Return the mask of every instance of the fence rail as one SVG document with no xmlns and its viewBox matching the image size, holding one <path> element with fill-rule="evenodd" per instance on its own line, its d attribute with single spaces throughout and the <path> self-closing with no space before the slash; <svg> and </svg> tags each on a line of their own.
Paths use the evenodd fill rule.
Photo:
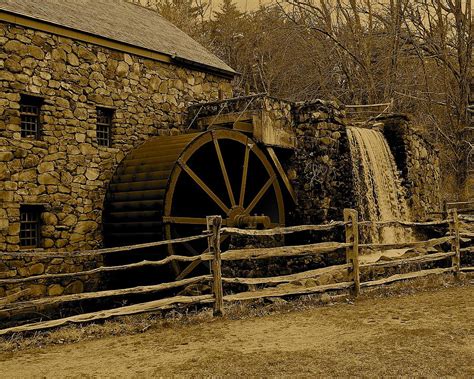
<svg viewBox="0 0 474 379">
<path fill-rule="evenodd" d="M 45 329 L 72 323 L 78 323 L 106 319 L 112 317 L 169 309 L 176 306 L 194 304 L 212 304 L 215 317 L 224 313 L 224 303 L 270 297 L 287 296 L 320 293 L 330 291 L 350 290 L 355 297 L 359 294 L 360 289 L 392 283 L 397 281 L 451 272 L 457 275 L 462 271 L 468 272 L 473 271 L 473 267 L 461 267 L 461 254 L 473 253 L 474 247 L 460 248 L 460 221 L 469 222 L 474 220 L 466 216 L 458 216 L 457 209 L 448 209 L 446 219 L 439 221 L 422 222 L 388 221 L 372 223 L 379 227 L 396 225 L 407 227 L 429 227 L 447 225 L 449 234 L 443 237 L 430 239 L 426 241 L 407 242 L 395 244 L 359 244 L 359 225 L 367 225 L 367 222 L 359 222 L 357 212 L 353 210 L 344 210 L 344 221 L 321 225 L 311 225 L 282 227 L 266 230 L 251 230 L 223 227 L 221 216 L 211 216 L 207 218 L 207 229 L 201 235 L 138 245 L 97 250 L 78 254 L 97 255 L 115 253 L 125 253 L 141 249 L 206 239 L 208 243 L 207 253 L 195 256 L 172 255 L 158 261 L 145 260 L 137 263 L 98 268 L 72 273 L 47 274 L 15 279 L 1 279 L 0 284 L 18 284 L 55 278 L 75 277 L 147 267 L 153 267 L 179 262 L 197 263 L 203 261 L 211 261 L 211 274 L 153 285 L 58 296 L 25 301 L 17 301 L 19 297 L 11 296 L 0 300 L 0 319 L 31 312 L 40 313 L 47 308 L 86 300 L 110 298 L 133 295 L 150 294 L 206 282 L 212 285 L 212 295 L 188 296 L 177 296 L 54 320 L 44 321 L 0 330 L 0 336 L 16 332 Z M 229 261 L 244 260 L 256 260 L 285 257 L 317 256 L 329 253 L 340 252 L 344 249 L 345 263 L 292 274 L 269 277 L 255 277 L 247 278 L 222 276 L 222 265 Z M 221 239 L 229 235 L 252 236 L 274 236 L 307 231 L 329 231 L 342 226 L 345 230 L 345 242 L 325 242 L 303 245 L 245 249 L 235 249 L 221 252 Z M 411 249 L 438 246 L 449 243 L 450 248 L 448 252 L 440 252 L 414 257 L 360 264 L 359 252 L 365 250 L 375 250 L 382 251 L 390 249 L 403 248 Z M 446 268 L 435 268 L 400 274 L 366 282 L 361 282 L 361 271 L 373 268 L 385 268 L 440 261 L 451 258 L 451 265 Z M 347 279 L 343 282 L 307 287 L 285 285 L 298 281 L 309 279 L 336 272 L 344 272 Z M 248 285 L 250 291 L 231 294 L 224 294 L 224 284 Z M 49 256 L 78 256 L 74 253 L 54 253 Z M 255 289 L 258 285 L 269 285 L 273 287 Z"/>
</svg>

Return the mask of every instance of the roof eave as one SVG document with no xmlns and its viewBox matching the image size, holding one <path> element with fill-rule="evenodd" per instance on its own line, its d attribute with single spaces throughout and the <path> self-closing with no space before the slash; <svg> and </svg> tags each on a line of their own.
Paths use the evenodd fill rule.
<svg viewBox="0 0 474 379">
<path fill-rule="evenodd" d="M 162 52 L 148 49 L 98 35 L 88 32 L 71 28 L 39 19 L 1 9 L 0 10 L 0 21 L 18 25 L 48 33 L 57 35 L 123 52 L 139 56 L 161 62 L 171 64 L 175 62 L 186 67 L 198 69 L 202 71 L 208 72 L 231 80 L 237 73 L 231 69 L 227 70 L 218 67 L 207 65 L 184 58 L 172 55 Z"/>
</svg>

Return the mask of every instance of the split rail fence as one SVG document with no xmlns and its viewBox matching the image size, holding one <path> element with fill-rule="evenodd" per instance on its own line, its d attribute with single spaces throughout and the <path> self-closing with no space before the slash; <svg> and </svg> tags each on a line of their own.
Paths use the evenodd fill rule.
<svg viewBox="0 0 474 379">
<path fill-rule="evenodd" d="M 107 319 L 112 317 L 167 310 L 177 306 L 202 304 L 213 305 L 213 315 L 220 316 L 224 311 L 224 303 L 285 296 L 293 296 L 347 290 L 355 297 L 359 295 L 361 289 L 388 284 L 397 281 L 451 272 L 457 275 L 462 271 L 473 271 L 474 267 L 461 267 L 461 254 L 474 252 L 471 247 L 461 249 L 460 217 L 455 209 L 448 209 L 447 218 L 440 221 L 422 222 L 388 221 L 375 223 L 377 227 L 448 227 L 449 232 L 445 236 L 424 241 L 408 242 L 393 244 L 359 243 L 359 227 L 372 223 L 359 221 L 356 210 L 345 209 L 343 221 L 320 225 L 310 225 L 283 227 L 265 230 L 252 230 L 223 227 L 221 216 L 208 216 L 207 221 L 207 230 L 200 235 L 177 239 L 130 246 L 79 252 L 57 253 L 42 253 L 51 256 L 104 255 L 121 253 L 128 254 L 141 249 L 189 242 L 202 239 L 208 239 L 208 249 L 206 253 L 195 256 L 172 255 L 158 261 L 149 261 L 113 266 L 103 266 L 90 270 L 72 273 L 45 274 L 13 279 L 0 279 L 0 284 L 19 284 L 57 278 L 64 278 L 123 271 L 135 268 L 164 266 L 174 262 L 210 262 L 211 274 L 193 277 L 160 284 L 49 297 L 26 301 L 16 301 L 22 293 L 0 299 L 0 322 L 22 314 L 41 313 L 46 309 L 85 300 L 100 299 L 156 293 L 199 283 L 212 283 L 212 293 L 193 296 L 174 296 L 121 307 L 21 325 L 0 330 L 0 335 L 52 328 L 71 323 L 80 323 Z M 337 252 L 345 250 L 345 263 L 292 274 L 270 277 L 246 278 L 222 276 L 222 265 L 229 261 L 246 260 L 258 260 L 280 257 L 308 257 Z M 240 249 L 221 251 L 221 237 L 225 235 L 249 236 L 256 237 L 284 235 L 300 232 L 314 232 L 331 231 L 337 228 L 345 228 L 345 242 L 324 242 L 304 245 Z M 370 263 L 360 263 L 360 251 L 379 251 L 406 248 L 428 248 L 442 245 L 449 244 L 448 252 L 441 251 L 414 257 Z M 413 272 L 395 274 L 381 279 L 361 282 L 361 269 L 399 267 L 409 264 L 441 261 L 449 258 L 449 267 L 425 269 Z M 303 286 L 277 286 L 342 271 L 346 273 L 346 281 L 330 284 L 307 287 Z M 244 292 L 224 294 L 224 284 L 248 285 L 249 290 Z M 474 221 L 467 216 L 460 216 L 464 223 Z M 260 285 L 273 286 L 261 289 L 255 289 Z"/>
</svg>

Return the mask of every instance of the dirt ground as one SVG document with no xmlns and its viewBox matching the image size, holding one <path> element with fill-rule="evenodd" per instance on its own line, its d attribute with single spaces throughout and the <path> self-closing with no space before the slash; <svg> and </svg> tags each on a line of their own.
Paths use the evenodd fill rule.
<svg viewBox="0 0 474 379">
<path fill-rule="evenodd" d="M 258 376 L 299 377 L 322 376 L 441 376 L 474 377 L 474 286 L 469 286 L 446 288 L 389 298 L 363 298 L 354 304 L 338 304 L 304 310 L 275 313 L 257 318 L 208 320 L 197 324 L 164 326 L 133 335 L 111 337 L 65 345 L 49 345 L 39 348 L 0 353 L 0 375 L 4 378 L 49 377 L 147 377 Z"/>
</svg>

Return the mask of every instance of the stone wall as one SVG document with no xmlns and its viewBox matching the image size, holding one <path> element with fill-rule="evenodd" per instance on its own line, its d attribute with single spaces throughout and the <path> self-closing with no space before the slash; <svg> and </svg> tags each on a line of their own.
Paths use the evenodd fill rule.
<svg viewBox="0 0 474 379">
<path fill-rule="evenodd" d="M 293 156 L 288 163 L 288 173 L 297 194 L 298 202 L 292 214 L 292 223 L 299 224 L 318 224 L 335 220 L 342 221 L 344 208 L 351 208 L 355 206 L 352 181 L 352 168 L 343 108 L 333 102 L 318 101 L 311 103 L 297 104 L 294 109 L 295 127 L 297 142 L 297 148 Z"/>
<path fill-rule="evenodd" d="M 418 220 L 424 220 L 431 217 L 430 212 L 441 210 L 440 171 L 439 153 L 436 147 L 430 143 L 416 130 L 416 126 L 405 116 L 394 116 L 381 121 L 384 123 L 383 130 L 396 161 L 399 170 L 401 175 L 403 185 L 406 189 L 407 198 L 413 219 Z"/>
<path fill-rule="evenodd" d="M 53 253 L 41 253 L 13 252 L 11 253 L 1 253 L 0 258 L 0 298 L 13 295 L 22 292 L 20 299 L 33 299 L 48 296 L 55 296 L 79 293 L 86 291 L 93 291 L 97 289 L 101 280 L 100 276 L 96 274 L 77 277 L 56 278 L 26 281 L 21 281 L 22 279 L 32 276 L 54 274 L 74 273 L 74 272 L 94 269 L 102 264 L 102 258 L 95 255 L 82 255 L 72 254 L 68 256 L 60 255 L 56 255 Z"/>
<path fill-rule="evenodd" d="M 44 204 L 42 239 L 42 247 L 49 250 L 63 249 L 70 250 L 98 248 L 102 245 L 101 214 L 106 187 L 117 165 L 128 151 L 149 137 L 163 133 L 179 132 L 188 106 L 191 102 L 216 100 L 220 90 L 228 94 L 230 87 L 228 80 L 206 73 L 166 64 L 89 44 L 1 22 L 0 27 L 0 203 L 0 251 L 19 251 L 20 204 Z M 20 138 L 20 97 L 22 93 L 40 96 L 43 100 L 41 119 L 42 131 L 40 140 Z M 97 105 L 114 109 L 114 123 L 111 147 L 99 146 L 96 140 Z"/>
</svg>

